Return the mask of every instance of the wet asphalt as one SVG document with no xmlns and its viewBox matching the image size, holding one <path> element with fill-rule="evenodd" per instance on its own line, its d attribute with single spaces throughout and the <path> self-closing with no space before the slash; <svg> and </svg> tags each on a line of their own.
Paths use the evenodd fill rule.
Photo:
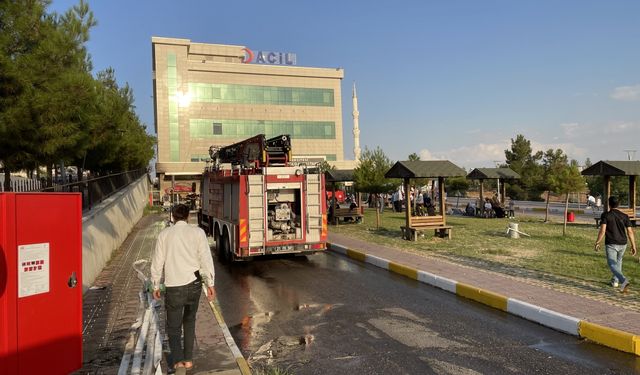
<svg viewBox="0 0 640 375">
<path fill-rule="evenodd" d="M 225 320 L 238 346 L 254 369 L 280 369 L 289 374 L 629 374 L 640 373 L 640 360 L 632 355 L 605 348 L 553 330 L 386 271 L 331 253 L 324 253 L 306 257 L 280 257 L 230 265 L 216 262 L 216 289 Z"/>
</svg>

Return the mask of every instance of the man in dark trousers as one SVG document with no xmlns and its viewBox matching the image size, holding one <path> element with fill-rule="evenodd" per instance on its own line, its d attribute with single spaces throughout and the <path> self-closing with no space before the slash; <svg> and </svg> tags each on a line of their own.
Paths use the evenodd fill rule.
<svg viewBox="0 0 640 375">
<path fill-rule="evenodd" d="M 193 367 L 193 350 L 195 338 L 195 328 L 196 318 L 203 281 L 207 287 L 207 297 L 210 302 L 215 297 L 214 280 L 214 268 L 211 254 L 205 232 L 196 226 L 188 224 L 189 207 L 183 204 L 179 204 L 173 208 L 172 213 L 175 224 L 161 231 L 158 237 L 151 264 L 151 277 L 154 289 L 153 294 L 154 299 L 158 300 L 161 296 L 160 285 L 161 278 L 164 271 L 166 321 L 169 344 L 176 373 L 182 373 Z"/>
<path fill-rule="evenodd" d="M 616 287 L 620 282 L 620 291 L 624 293 L 628 290 L 629 281 L 622 273 L 622 262 L 628 240 L 631 244 L 631 255 L 636 256 L 636 245 L 633 230 L 628 216 L 617 209 L 619 204 L 618 200 L 614 195 L 609 198 L 609 211 L 605 212 L 601 215 L 600 228 L 595 245 L 595 251 L 599 250 L 601 242 L 604 236 L 605 242 L 605 250 L 609 267 L 613 275 L 612 286 Z"/>
</svg>

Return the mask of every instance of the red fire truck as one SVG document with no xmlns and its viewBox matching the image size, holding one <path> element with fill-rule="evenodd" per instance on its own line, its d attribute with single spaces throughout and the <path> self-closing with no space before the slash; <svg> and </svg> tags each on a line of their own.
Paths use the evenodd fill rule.
<svg viewBox="0 0 640 375">
<path fill-rule="evenodd" d="M 293 253 L 304 254 L 326 250 L 327 224 L 324 176 L 316 167 L 310 168 L 303 165 L 294 165 L 291 161 L 291 142 L 289 134 L 268 139 L 262 134 L 223 148 L 210 147 L 212 162 L 203 173 L 200 198 L 201 202 L 198 218 L 199 224 L 207 234 L 215 238 L 218 255 L 223 259 L 231 261 L 249 259 L 256 256 L 271 254 Z"/>
</svg>

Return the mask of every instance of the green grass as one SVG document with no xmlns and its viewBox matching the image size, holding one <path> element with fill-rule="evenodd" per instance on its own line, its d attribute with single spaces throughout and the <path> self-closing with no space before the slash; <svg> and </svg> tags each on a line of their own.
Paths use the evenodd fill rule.
<svg viewBox="0 0 640 375">
<path fill-rule="evenodd" d="M 532 236 L 513 239 L 506 236 L 509 219 L 490 219 L 454 216 L 447 216 L 447 224 L 453 227 L 452 240 L 433 237 L 433 231 L 425 231 L 425 235 L 414 242 L 400 239 L 400 226 L 404 225 L 404 213 L 396 213 L 386 210 L 381 216 L 380 228 L 376 229 L 375 210 L 366 209 L 364 224 L 354 224 L 330 226 L 330 232 L 338 233 L 387 246 L 431 256 L 443 257 L 458 263 L 471 265 L 513 275 L 573 284 L 572 280 L 589 283 L 597 287 L 605 288 L 611 277 L 606 261 L 603 248 L 597 253 L 593 248 L 597 234 L 597 230 L 594 225 L 568 223 L 566 236 L 562 235 L 563 227 L 562 223 L 543 223 L 542 219 L 533 217 L 520 217 L 512 221 L 519 223 L 519 230 Z M 637 258 L 632 258 L 628 246 L 623 265 L 624 274 L 631 279 L 640 282 L 640 266 L 637 262 Z"/>
</svg>

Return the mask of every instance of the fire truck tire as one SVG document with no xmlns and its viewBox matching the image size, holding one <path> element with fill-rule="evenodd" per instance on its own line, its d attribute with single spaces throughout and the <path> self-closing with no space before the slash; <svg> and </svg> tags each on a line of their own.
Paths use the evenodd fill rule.
<svg viewBox="0 0 640 375">
<path fill-rule="evenodd" d="M 222 240 L 224 245 L 223 247 L 224 251 L 224 257 L 225 261 L 229 262 L 233 261 L 233 255 L 231 251 L 229 236 L 229 234 L 225 232 L 225 233 Z"/>
<path fill-rule="evenodd" d="M 219 232 L 215 231 L 215 236 L 214 234 L 215 240 L 217 253 L 218 259 L 223 260 L 224 258 L 224 252 L 222 240 L 221 236 Z"/>
</svg>

